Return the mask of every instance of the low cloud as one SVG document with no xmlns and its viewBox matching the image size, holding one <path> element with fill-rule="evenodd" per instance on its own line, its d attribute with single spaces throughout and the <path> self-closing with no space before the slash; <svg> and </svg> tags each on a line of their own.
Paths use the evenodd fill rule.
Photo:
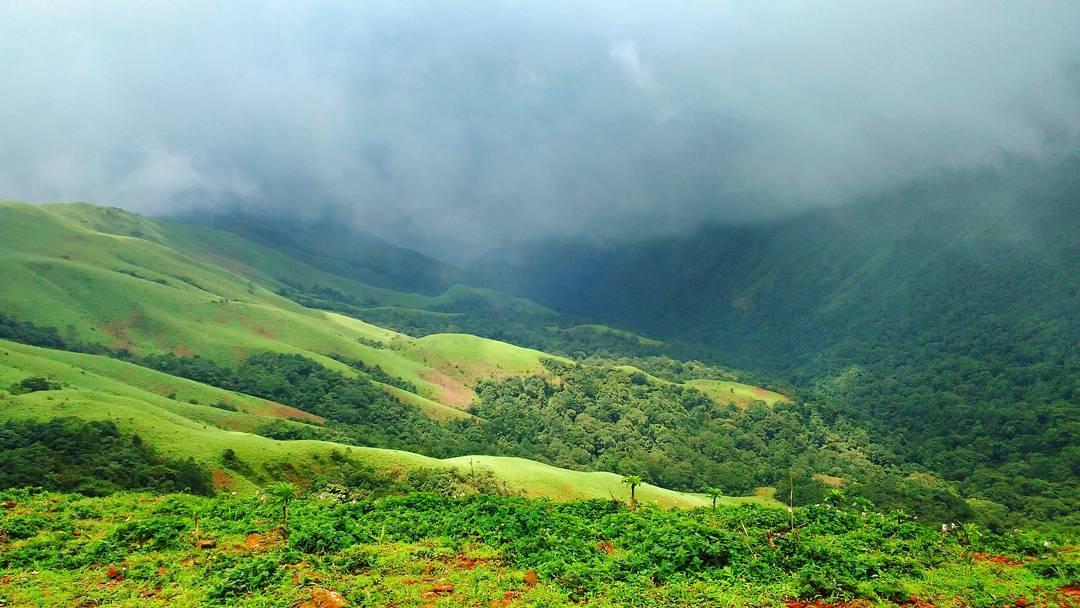
<svg viewBox="0 0 1080 608">
<path fill-rule="evenodd" d="M 280 3 L 7 2 L 0 9 L 0 197 L 30 200 L 88 200 L 161 215 L 235 206 L 251 211 L 333 215 L 422 250 L 452 257 L 468 255 L 513 239 L 555 235 L 609 238 L 686 229 L 704 221 L 748 221 L 841 202 L 941 170 L 992 165 L 1014 157 L 1034 158 L 1073 144 L 1080 129 L 1080 4 L 1073 2 L 741 2 L 447 1 Z"/>
</svg>

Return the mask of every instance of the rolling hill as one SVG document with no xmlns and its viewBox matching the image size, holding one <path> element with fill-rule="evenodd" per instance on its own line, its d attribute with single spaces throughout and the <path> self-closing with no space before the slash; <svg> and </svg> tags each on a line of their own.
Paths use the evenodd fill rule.
<svg viewBox="0 0 1080 608">
<path fill-rule="evenodd" d="M 307 281 L 398 308 L 420 311 L 478 296 L 512 309 L 538 309 L 533 303 L 458 285 L 435 297 L 371 286 L 318 268 L 229 232 L 168 221 L 155 221 L 116 209 L 79 204 L 35 206 L 5 202 L 0 207 L 0 311 L 21 322 L 57 328 L 65 343 L 93 347 L 83 354 L 0 341 L 0 386 L 7 387 L 29 377 L 44 377 L 62 385 L 62 389 L 4 396 L 4 419 L 75 417 L 111 420 L 173 457 L 188 457 L 215 469 L 218 484 L 246 492 L 273 476 L 270 470 L 287 462 L 318 471 L 330 451 L 345 449 L 379 468 L 478 467 L 491 471 L 516 491 L 553 498 L 606 497 L 625 491 L 617 474 L 571 471 L 524 459 L 478 455 L 441 460 L 403 451 L 341 445 L 325 441 L 281 441 L 253 434 L 272 422 L 299 433 L 322 431 L 327 421 L 321 416 L 287 405 L 156 371 L 129 361 L 165 354 L 203 358 L 224 369 L 262 351 L 304 356 L 343 376 L 362 379 L 435 421 L 469 420 L 476 385 L 517 376 L 546 376 L 545 359 L 570 364 L 568 359 L 474 335 L 436 333 L 414 338 L 337 312 L 307 308 L 275 291 Z M 644 487 L 642 497 L 666 505 L 703 505 L 704 497 Z M 642 337 L 600 326 L 586 326 L 567 329 L 571 335 L 614 335 L 619 340 L 654 345 Z M 219 455 L 228 447 L 240 460 L 269 468 L 256 473 L 227 469 Z"/>
<path fill-rule="evenodd" d="M 218 251 L 234 245 L 241 251 L 231 259 L 192 245 L 223 236 L 214 231 L 196 240 L 187 227 L 171 225 L 164 228 L 149 220 L 120 210 L 81 205 L 34 206 L 4 203 L 0 228 L 0 279 L 7 286 L 0 298 L 0 307 L 13 317 L 63 329 L 70 338 L 139 353 L 172 352 L 181 355 L 196 353 L 221 362 L 234 361 L 256 350 L 301 353 L 350 374 L 349 368 L 326 357 L 332 353 L 360 360 L 418 387 L 415 395 L 429 405 L 440 403 L 463 409 L 471 399 L 471 385 L 480 379 L 539 371 L 543 353 L 471 336 L 434 335 L 415 339 L 332 312 L 308 309 L 270 291 L 259 282 L 260 274 L 249 279 L 185 253 L 181 247 L 191 246 L 197 254 L 236 268 L 245 256 L 264 256 L 287 276 L 330 277 L 248 243 L 225 243 Z M 451 358 L 469 352 L 467 365 Z M 413 294 L 390 294 L 405 300 Z M 181 234 L 174 243 L 169 230 Z"/>
<path fill-rule="evenodd" d="M 524 495 L 565 500 L 576 498 L 604 498 L 625 493 L 621 477 L 610 473 L 571 471 L 519 458 L 473 455 L 441 460 L 403 451 L 342 445 L 323 441 L 277 441 L 248 432 L 274 418 L 321 423 L 321 418 L 290 407 L 201 384 L 103 356 L 57 351 L 0 340 L 0 386 L 7 386 L 26 377 L 43 376 L 62 384 L 62 389 L 13 395 L 0 391 L 0 420 L 70 416 L 94 420 L 110 420 L 126 431 L 134 433 L 172 457 L 190 457 L 215 469 L 220 487 L 250 493 L 262 482 L 273 477 L 276 469 L 287 462 L 298 478 L 331 467 L 330 451 L 343 451 L 377 467 L 397 470 L 426 467 L 487 470 L 508 483 L 509 488 Z M 707 498 L 646 485 L 639 492 L 640 500 L 667 506 L 694 506 L 707 504 Z M 255 472 L 229 469 L 220 460 L 224 449 L 233 449 L 240 461 L 253 465 Z M 747 501 L 771 504 L 770 500 L 758 497 L 724 499 L 729 505 Z M 218 403 L 234 405 L 239 411 L 220 410 Z"/>
<path fill-rule="evenodd" d="M 780 376 L 794 384 L 807 399 L 865 429 L 877 444 L 957 484 L 963 492 L 1050 520 L 1074 512 L 1080 496 L 1075 465 L 1080 410 L 1080 192 L 1080 159 L 1075 153 L 963 172 L 945 172 L 843 205 L 758 224 L 704 226 L 685 234 L 598 245 L 580 241 L 538 242 L 495 253 L 474 267 L 474 281 L 534 300 L 562 312 L 603 320 L 660 338 L 717 365 Z"/>
</svg>

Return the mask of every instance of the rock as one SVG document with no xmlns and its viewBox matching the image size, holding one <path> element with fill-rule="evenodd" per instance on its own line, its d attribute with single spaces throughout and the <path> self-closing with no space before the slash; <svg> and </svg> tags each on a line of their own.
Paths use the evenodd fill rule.
<svg viewBox="0 0 1080 608">
<path fill-rule="evenodd" d="M 313 588 L 311 599 L 301 604 L 299 608 L 341 608 L 348 605 L 347 600 L 337 592 L 331 590 L 320 588 Z"/>
<path fill-rule="evenodd" d="M 524 573 L 522 579 L 525 584 L 529 586 L 536 586 L 539 582 L 537 571 L 534 568 L 533 570 L 529 570 Z"/>
</svg>

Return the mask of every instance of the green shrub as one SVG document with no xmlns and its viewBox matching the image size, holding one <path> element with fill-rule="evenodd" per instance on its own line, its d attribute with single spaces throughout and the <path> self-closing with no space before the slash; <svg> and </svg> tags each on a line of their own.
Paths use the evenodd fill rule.
<svg viewBox="0 0 1080 608">
<path fill-rule="evenodd" d="M 362 545 L 352 545 L 341 551 L 335 558 L 333 562 L 336 568 L 345 573 L 350 574 L 357 574 L 365 571 L 375 566 L 378 560 L 378 553 L 377 549 Z"/>
<path fill-rule="evenodd" d="M 184 540 L 183 536 L 191 529 L 192 525 L 189 519 L 176 516 L 156 516 L 145 519 L 129 521 L 120 525 L 112 535 L 112 539 L 131 550 L 140 550 L 144 551 L 173 549 L 181 546 Z"/>
<path fill-rule="evenodd" d="M 9 516 L 0 521 L 0 532 L 12 539 L 18 539 L 31 538 L 35 536 L 41 531 L 48 529 L 48 521 L 43 517 L 34 514 L 22 516 Z"/>
<path fill-rule="evenodd" d="M 208 597 L 213 600 L 224 600 L 241 597 L 250 593 L 262 590 L 271 585 L 281 580 L 282 576 L 278 556 L 263 556 L 261 557 L 240 559 L 222 573 L 208 593 Z"/>
</svg>

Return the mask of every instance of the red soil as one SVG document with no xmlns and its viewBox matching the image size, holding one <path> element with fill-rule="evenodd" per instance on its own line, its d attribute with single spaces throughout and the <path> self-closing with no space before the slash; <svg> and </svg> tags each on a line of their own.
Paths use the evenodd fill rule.
<svg viewBox="0 0 1080 608">
<path fill-rule="evenodd" d="M 1023 565 L 1022 562 L 1016 561 L 1004 556 L 985 553 L 976 553 L 971 557 L 976 561 L 1014 567 Z"/>
<path fill-rule="evenodd" d="M 212 481 L 215 488 L 219 489 L 228 487 L 233 481 L 231 477 L 221 469 L 214 469 L 212 472 Z"/>
<path fill-rule="evenodd" d="M 474 395 L 473 391 L 462 383 L 452 378 L 441 372 L 432 370 L 421 375 L 422 379 L 437 385 L 443 390 L 439 400 L 446 405 L 460 409 L 466 409 L 472 402 Z"/>
</svg>

